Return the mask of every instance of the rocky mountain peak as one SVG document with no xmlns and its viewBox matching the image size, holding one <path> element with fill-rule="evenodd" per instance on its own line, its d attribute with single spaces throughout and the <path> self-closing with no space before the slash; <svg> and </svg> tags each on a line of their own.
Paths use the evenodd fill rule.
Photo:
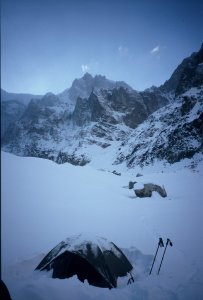
<svg viewBox="0 0 203 300">
<path fill-rule="evenodd" d="M 78 79 L 74 80 L 71 87 L 59 95 L 58 95 L 63 101 L 67 102 L 72 103 L 72 110 L 73 110 L 76 103 L 78 97 L 83 98 L 88 98 L 90 95 L 92 91 L 97 91 L 101 89 L 111 90 L 115 88 L 122 87 L 126 88 L 127 89 L 132 90 L 132 89 L 129 85 L 122 81 L 115 81 L 107 79 L 105 76 L 101 75 L 97 75 L 93 77 L 90 73 L 85 73 L 83 77 Z"/>
<path fill-rule="evenodd" d="M 194 52 L 190 57 L 184 59 L 182 62 L 176 69 L 173 73 L 169 80 L 168 80 L 159 88 L 164 92 L 172 93 L 176 96 L 177 96 L 185 92 L 192 87 L 200 87 L 203 83 L 203 75 L 202 77 L 203 71 L 203 44 L 198 52 Z"/>
<path fill-rule="evenodd" d="M 86 72 L 82 78 L 84 80 L 88 80 L 86 81 L 91 80 L 93 79 L 93 77 L 90 73 Z"/>
<path fill-rule="evenodd" d="M 45 106 L 52 106 L 56 105 L 59 101 L 59 98 L 54 94 L 50 92 L 46 94 L 45 94 L 40 101 L 41 104 Z"/>
<path fill-rule="evenodd" d="M 26 107 L 19 107 L 17 102 L 4 101 L 3 106 L 4 119 L 5 124 L 2 139 L 2 146 L 3 150 L 24 156 L 36 156 L 51 159 L 59 163 L 69 162 L 82 165 L 96 159 L 101 162 L 101 155 L 105 154 L 110 164 L 125 164 L 129 167 L 141 166 L 152 163 L 157 160 L 167 161 L 169 163 L 174 163 L 186 158 L 190 159 L 197 154 L 203 153 L 202 147 L 203 121 L 203 45 L 199 52 L 193 54 L 184 60 L 174 72 L 169 80 L 160 88 L 153 87 L 142 92 L 134 91 L 124 82 L 110 80 L 101 75 L 93 76 L 87 72 L 82 78 L 74 80 L 70 89 L 59 95 L 48 93 L 40 99 L 32 99 Z"/>
</svg>

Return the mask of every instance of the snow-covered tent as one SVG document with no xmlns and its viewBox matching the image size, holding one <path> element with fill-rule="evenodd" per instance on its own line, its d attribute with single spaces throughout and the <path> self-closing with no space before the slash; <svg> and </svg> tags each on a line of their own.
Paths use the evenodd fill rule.
<svg viewBox="0 0 203 300">
<path fill-rule="evenodd" d="M 40 271 L 53 269 L 52 277 L 62 279 L 72 277 L 73 275 L 77 275 L 78 279 L 83 282 L 87 278 L 88 283 L 94 286 L 108 288 L 113 288 L 117 287 L 117 278 L 120 277 L 127 276 L 131 272 L 133 268 L 131 264 L 123 253 L 114 243 L 110 242 L 103 238 L 99 237 L 93 239 L 87 238 L 82 235 L 78 235 L 70 238 L 68 238 L 60 243 L 47 254 L 37 267 L 36 270 L 40 270 Z"/>
</svg>

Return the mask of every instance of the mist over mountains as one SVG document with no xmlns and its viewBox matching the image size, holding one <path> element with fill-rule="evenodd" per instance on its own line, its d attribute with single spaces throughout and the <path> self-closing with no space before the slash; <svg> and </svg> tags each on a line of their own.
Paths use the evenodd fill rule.
<svg viewBox="0 0 203 300">
<path fill-rule="evenodd" d="M 169 79 L 161 87 L 153 87 L 141 92 L 136 91 L 123 81 L 117 82 L 108 79 L 104 76 L 98 75 L 94 77 L 87 72 L 82 78 L 74 80 L 71 87 L 57 95 L 50 93 L 43 96 L 38 96 L 22 94 L 12 94 L 1 90 L 1 105 L 2 121 L 1 132 L 2 150 L 21 156 L 32 156 L 50 159 L 58 163 L 68 162 L 77 165 L 94 164 L 102 167 L 102 156 L 108 166 L 114 166 L 125 165 L 128 169 L 138 165 L 143 166 L 147 164 L 152 164 L 157 161 L 172 163 L 178 162 L 186 158 L 194 161 L 202 155 L 203 147 L 203 44 L 201 49 L 187 58 L 178 66 Z"/>
</svg>

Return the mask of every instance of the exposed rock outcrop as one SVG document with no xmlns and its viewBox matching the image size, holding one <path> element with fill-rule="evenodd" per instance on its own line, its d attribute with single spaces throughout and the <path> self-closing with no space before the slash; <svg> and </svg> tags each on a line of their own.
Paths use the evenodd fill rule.
<svg viewBox="0 0 203 300">
<path fill-rule="evenodd" d="M 24 112 L 26 108 L 26 105 L 16 100 L 12 100 L 8 101 L 2 101 L 1 104 L 1 137 L 2 137 L 8 128 L 10 124 L 15 122 L 19 119 L 20 119 Z"/>
<path fill-rule="evenodd" d="M 115 164 L 125 163 L 131 168 L 137 165 L 144 166 L 144 165 L 153 164 L 157 159 L 172 164 L 186 158 L 190 159 L 197 153 L 203 153 L 203 88 L 189 90 L 187 95 L 183 95 L 173 102 L 153 114 L 143 123 L 137 127 L 137 130 L 133 131 L 121 145 Z"/>
<path fill-rule="evenodd" d="M 147 183 L 148 184 L 144 184 L 144 188 L 140 189 L 134 189 L 134 191 L 136 196 L 142 198 L 147 197 L 151 197 L 153 192 L 157 192 L 160 196 L 164 198 L 168 196 L 167 195 L 165 188 L 158 185 L 157 184 Z"/>
<path fill-rule="evenodd" d="M 203 45 L 202 43 L 201 49 L 197 52 L 193 53 L 190 57 L 184 59 L 182 62 L 176 69 L 173 73 L 169 80 L 167 80 L 161 87 L 162 92 L 167 92 L 174 93 L 176 97 L 177 96 L 185 92 L 191 88 L 193 87 L 197 87 L 203 85 Z"/>
<path fill-rule="evenodd" d="M 132 182 L 134 181 L 129 181 L 128 187 L 129 189 L 133 189 L 135 184 L 136 184 L 136 181 Z"/>
</svg>

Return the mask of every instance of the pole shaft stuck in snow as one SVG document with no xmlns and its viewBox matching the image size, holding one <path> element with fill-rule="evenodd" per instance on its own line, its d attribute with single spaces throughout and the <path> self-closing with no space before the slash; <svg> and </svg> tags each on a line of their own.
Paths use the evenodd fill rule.
<svg viewBox="0 0 203 300">
<path fill-rule="evenodd" d="M 162 264 L 166 251 L 168 244 L 171 246 L 172 246 L 172 241 L 171 243 L 170 239 L 167 239 L 167 241 L 164 251 L 161 261 L 157 274 L 158 275 L 159 275 Z"/>
<path fill-rule="evenodd" d="M 150 270 L 149 275 L 151 275 L 152 271 L 156 258 L 159 248 L 160 247 L 164 247 L 163 241 L 162 238 L 159 238 L 159 242 L 158 245 L 154 258 L 152 265 Z"/>
</svg>

